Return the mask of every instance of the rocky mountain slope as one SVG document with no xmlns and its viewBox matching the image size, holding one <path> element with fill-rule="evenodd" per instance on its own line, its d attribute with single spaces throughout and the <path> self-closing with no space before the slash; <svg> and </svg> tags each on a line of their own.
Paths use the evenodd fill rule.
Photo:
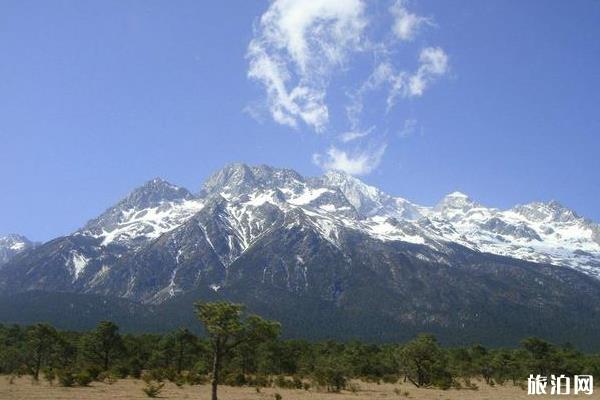
<svg viewBox="0 0 600 400">
<path fill-rule="evenodd" d="M 9 261 L 16 255 L 35 246 L 34 243 L 22 235 L 12 234 L 7 235 L 0 235 L 0 266 L 1 266 Z"/>
<path fill-rule="evenodd" d="M 196 195 L 159 179 L 153 179 L 71 235 L 59 238 L 16 255 L 0 269 L 0 289 L 6 294 L 31 291 L 68 292 L 124 298 L 138 303 L 168 306 L 209 296 L 234 298 L 302 330 L 307 322 L 318 330 L 378 339 L 392 339 L 423 330 L 437 331 L 448 337 L 457 334 L 489 339 L 503 330 L 513 332 L 497 338 L 546 331 L 550 335 L 578 328 L 583 341 L 596 337 L 600 327 L 600 227 L 557 203 L 533 203 L 503 210 L 484 207 L 460 192 L 450 194 L 434 207 L 420 206 L 402 198 L 391 196 L 346 174 L 334 172 L 308 179 L 291 170 L 233 164 L 212 175 Z M 303 314 L 291 318 L 290 310 Z"/>
</svg>

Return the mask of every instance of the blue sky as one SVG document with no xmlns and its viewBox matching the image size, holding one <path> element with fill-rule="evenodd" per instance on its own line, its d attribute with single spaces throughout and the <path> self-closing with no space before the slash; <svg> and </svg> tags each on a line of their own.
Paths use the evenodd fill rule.
<svg viewBox="0 0 600 400">
<path fill-rule="evenodd" d="M 229 162 L 239 161 L 293 168 L 306 175 L 316 175 L 328 168 L 344 169 L 389 192 L 426 205 L 434 204 L 445 194 L 459 189 L 485 205 L 504 208 L 531 201 L 556 199 L 585 216 L 600 222 L 600 23 L 600 1 L 376 1 L 349 0 L 304 2 L 294 0 L 260 1 L 7 1 L 0 4 L 0 176 L 3 192 L 0 198 L 0 233 L 18 232 L 40 241 L 73 231 L 148 179 L 159 176 L 196 192 L 207 176 Z"/>
</svg>

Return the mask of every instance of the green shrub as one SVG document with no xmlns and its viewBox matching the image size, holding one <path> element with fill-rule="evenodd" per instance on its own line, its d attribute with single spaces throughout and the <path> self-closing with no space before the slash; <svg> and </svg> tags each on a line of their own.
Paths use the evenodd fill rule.
<svg viewBox="0 0 600 400">
<path fill-rule="evenodd" d="M 56 374 L 54 370 L 51 368 L 44 368 L 42 371 L 44 378 L 50 385 L 54 385 L 53 384 L 56 378 Z"/>
<path fill-rule="evenodd" d="M 347 380 L 342 370 L 338 368 L 332 367 L 317 367 L 314 372 L 314 378 L 318 386 L 324 387 L 330 392 L 339 392 L 346 388 Z"/>
<path fill-rule="evenodd" d="M 251 378 L 248 378 L 248 385 L 259 387 L 267 387 L 271 386 L 271 381 L 268 376 L 262 375 L 257 375 Z"/>
<path fill-rule="evenodd" d="M 140 379 L 142 371 L 142 363 L 138 358 L 134 358 L 129 362 L 128 367 L 128 375 L 135 379 Z"/>
<path fill-rule="evenodd" d="M 186 382 L 186 381 L 185 377 L 181 374 L 177 374 L 171 381 L 172 382 L 178 387 L 182 387 Z"/>
<path fill-rule="evenodd" d="M 62 370 L 58 370 L 56 376 L 57 374 L 58 381 L 61 386 L 66 387 L 70 387 L 74 385 L 75 381 L 75 379 L 73 373 L 69 370 L 64 369 Z"/>
<path fill-rule="evenodd" d="M 360 390 L 360 386 L 358 383 L 354 382 L 351 382 L 346 385 L 347 390 L 348 390 L 353 393 L 358 393 Z"/>
<path fill-rule="evenodd" d="M 241 373 L 232 373 L 227 375 L 223 381 L 224 384 L 230 386 L 243 386 L 247 384 L 248 382 L 245 375 Z"/>
<path fill-rule="evenodd" d="M 209 382 L 209 378 L 204 374 L 201 374 L 195 371 L 189 371 L 185 376 L 185 380 L 187 384 L 192 385 L 198 385 L 205 384 Z"/>
<path fill-rule="evenodd" d="M 162 382 L 147 382 L 146 387 L 142 388 L 142 390 L 148 397 L 153 398 L 157 397 L 161 392 L 164 387 L 165 384 Z"/>
<path fill-rule="evenodd" d="M 122 379 L 126 378 L 129 374 L 129 369 L 125 366 L 121 365 L 115 367 L 110 370 L 110 373 L 114 376 L 120 379 Z"/>
<path fill-rule="evenodd" d="M 281 394 L 277 393 L 274 393 L 274 399 L 277 400 L 282 400 L 282 398 Z"/>
<path fill-rule="evenodd" d="M 118 378 L 110 372 L 108 371 L 104 371 L 99 374 L 96 379 L 97 381 L 105 383 L 111 385 L 117 382 Z"/>
<path fill-rule="evenodd" d="M 73 376 L 75 382 L 80 386 L 89 386 L 89 385 L 93 380 L 90 374 L 86 371 L 83 371 L 78 373 Z"/>
<path fill-rule="evenodd" d="M 152 381 L 162 382 L 166 377 L 165 370 L 163 369 L 151 369 L 153 370 L 149 370 L 142 373 L 141 377 L 144 382 L 149 383 Z"/>
<path fill-rule="evenodd" d="M 274 385 L 277 387 L 290 389 L 299 388 L 298 386 L 298 382 L 294 380 L 290 379 L 288 379 L 284 376 L 280 375 L 276 377 L 274 381 Z M 301 380 L 299 383 L 301 388 Z"/>
<path fill-rule="evenodd" d="M 85 369 L 85 370 L 88 374 L 93 380 L 97 380 L 98 377 L 102 371 L 96 366 L 90 366 Z"/>
<path fill-rule="evenodd" d="M 293 387 L 297 389 L 302 389 L 303 387 L 303 383 L 301 379 L 299 377 L 295 376 L 293 378 Z"/>
</svg>

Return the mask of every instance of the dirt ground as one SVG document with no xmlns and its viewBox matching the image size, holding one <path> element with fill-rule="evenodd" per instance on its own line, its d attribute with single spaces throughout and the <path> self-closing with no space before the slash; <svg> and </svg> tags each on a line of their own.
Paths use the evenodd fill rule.
<svg viewBox="0 0 600 400">
<path fill-rule="evenodd" d="M 281 395 L 282 400 L 302 400 L 306 399 L 341 400 L 396 399 L 435 400 L 494 400 L 543 399 L 559 398 L 564 399 L 600 399 L 600 388 L 591 396 L 582 395 L 574 396 L 528 396 L 526 391 L 511 385 L 490 387 L 478 381 L 479 390 L 452 390 L 418 389 L 409 384 L 380 384 L 356 382 L 359 386 L 359 391 L 355 393 L 345 391 L 341 393 L 328 393 L 310 390 L 310 391 L 273 388 L 261 389 L 259 394 L 255 388 L 219 386 L 219 398 L 223 400 L 275 400 L 275 392 Z M 140 380 L 124 379 L 111 384 L 93 382 L 89 387 L 80 387 L 66 388 L 55 385 L 51 386 L 44 381 L 34 385 L 30 377 L 15 378 L 11 385 L 7 376 L 0 376 L 0 400 L 38 399 L 51 400 L 107 400 L 130 399 L 149 399 L 141 390 L 146 385 Z M 171 383 L 167 383 L 160 395 L 160 399 L 210 399 L 210 389 L 209 385 L 195 386 L 184 385 L 180 388 Z"/>
</svg>

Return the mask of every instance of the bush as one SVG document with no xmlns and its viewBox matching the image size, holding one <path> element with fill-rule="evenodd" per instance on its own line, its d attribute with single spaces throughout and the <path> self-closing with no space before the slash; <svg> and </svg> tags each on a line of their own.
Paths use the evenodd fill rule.
<svg viewBox="0 0 600 400">
<path fill-rule="evenodd" d="M 465 386 L 467 389 L 474 390 L 478 390 L 478 386 L 474 383 L 473 384 L 469 378 L 466 378 L 465 381 Z"/>
<path fill-rule="evenodd" d="M 300 388 L 302 387 L 302 382 L 297 378 L 296 378 L 299 382 L 299 387 L 297 381 L 290 379 L 288 379 L 284 376 L 280 375 L 275 378 L 274 383 L 275 387 L 285 388 L 289 389 Z"/>
<path fill-rule="evenodd" d="M 318 386 L 324 387 L 330 392 L 339 392 L 343 389 L 345 389 L 347 384 L 347 380 L 342 370 L 334 367 L 319 367 L 315 369 L 314 378 Z"/>
<path fill-rule="evenodd" d="M 110 371 L 111 374 L 116 377 L 120 379 L 122 379 L 126 378 L 129 374 L 129 369 L 125 366 L 120 365 L 122 366 L 113 367 Z"/>
<path fill-rule="evenodd" d="M 257 375 L 252 378 L 248 378 L 248 382 L 247 384 L 252 386 L 259 387 L 267 387 L 271 386 L 271 382 L 269 378 L 267 376 L 263 375 Z"/>
<path fill-rule="evenodd" d="M 360 386 L 358 383 L 352 382 L 346 385 L 348 390 L 353 393 L 358 393 L 360 390 Z"/>
<path fill-rule="evenodd" d="M 243 386 L 247 384 L 248 382 L 244 374 L 240 373 L 232 373 L 227 375 L 223 381 L 224 384 L 230 386 Z"/>
<path fill-rule="evenodd" d="M 201 374 L 195 371 L 189 371 L 185 376 L 185 380 L 187 384 L 192 385 L 199 385 L 208 383 L 209 381 L 208 377 L 204 374 Z"/>
<path fill-rule="evenodd" d="M 295 376 L 293 378 L 293 384 L 294 388 L 298 389 L 302 389 L 303 387 L 303 383 L 301 379 Z"/>
<path fill-rule="evenodd" d="M 74 381 L 80 386 L 89 386 L 89 385 L 92 381 L 93 380 L 90 374 L 86 371 L 82 371 L 74 375 Z"/>
<path fill-rule="evenodd" d="M 161 369 L 154 369 L 143 372 L 141 376 L 142 380 L 148 384 L 152 381 L 162 382 L 165 378 L 165 370 Z"/>
<path fill-rule="evenodd" d="M 106 372 L 102 372 L 96 377 L 97 381 L 105 383 L 111 385 L 117 382 L 118 378 L 110 372 L 104 371 Z"/>
<path fill-rule="evenodd" d="M 274 399 L 277 400 L 282 400 L 282 398 L 281 394 L 277 393 L 274 393 Z"/>
<path fill-rule="evenodd" d="M 56 378 L 56 374 L 54 370 L 51 368 L 44 368 L 42 371 L 44 378 L 50 385 L 54 385 L 53 384 Z"/>
<path fill-rule="evenodd" d="M 170 381 L 174 382 L 177 378 L 178 374 L 179 375 L 175 369 L 171 368 L 162 369 L 163 377 Z"/>
<path fill-rule="evenodd" d="M 178 387 L 182 387 L 186 382 L 186 380 L 184 376 L 180 374 L 178 374 L 170 381 L 172 382 Z"/>
<path fill-rule="evenodd" d="M 391 374 L 387 374 L 382 377 L 382 381 L 385 383 L 394 384 L 398 382 L 399 378 L 397 375 Z"/>
<path fill-rule="evenodd" d="M 165 384 L 162 382 L 148 382 L 144 388 L 142 390 L 148 397 L 153 398 L 157 397 L 161 392 L 164 387 Z"/>
<path fill-rule="evenodd" d="M 71 387 L 75 383 L 75 379 L 73 373 L 69 370 L 58 370 L 56 376 L 57 374 L 58 381 L 61 386 L 66 387 Z"/>
<path fill-rule="evenodd" d="M 375 384 L 379 385 L 381 381 L 381 378 L 377 376 L 373 375 L 367 375 L 363 377 L 360 378 L 365 382 L 372 383 L 377 383 Z"/>
<path fill-rule="evenodd" d="M 98 377 L 102 371 L 97 367 L 95 366 L 90 366 L 86 368 L 86 370 L 88 374 L 93 380 L 97 380 Z"/>
<path fill-rule="evenodd" d="M 200 360 L 194 364 L 193 371 L 198 374 L 202 375 L 206 375 L 209 371 L 209 369 L 205 361 L 201 360 Z"/>
</svg>

